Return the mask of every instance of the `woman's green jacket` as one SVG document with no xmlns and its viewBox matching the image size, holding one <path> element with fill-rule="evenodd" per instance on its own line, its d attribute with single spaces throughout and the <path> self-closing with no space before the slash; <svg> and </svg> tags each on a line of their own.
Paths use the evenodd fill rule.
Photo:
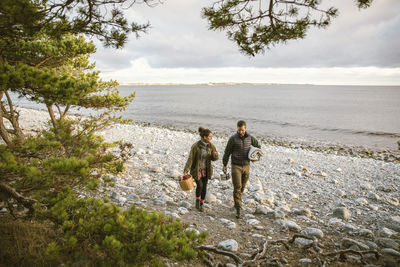
<svg viewBox="0 0 400 267">
<path fill-rule="evenodd" d="M 199 178 L 198 176 L 200 160 L 201 152 L 201 143 L 200 145 L 201 140 L 192 145 L 189 155 L 189 156 L 184 169 L 184 172 L 189 173 L 189 170 L 194 179 L 198 180 Z M 207 171 L 206 169 L 208 179 L 211 179 L 213 172 L 213 168 L 211 162 L 211 161 L 215 161 L 218 160 L 218 153 L 216 156 L 215 153 L 217 151 L 215 147 L 212 143 L 208 143 L 207 146 L 207 152 L 208 156 L 206 161 L 206 165 Z"/>
</svg>

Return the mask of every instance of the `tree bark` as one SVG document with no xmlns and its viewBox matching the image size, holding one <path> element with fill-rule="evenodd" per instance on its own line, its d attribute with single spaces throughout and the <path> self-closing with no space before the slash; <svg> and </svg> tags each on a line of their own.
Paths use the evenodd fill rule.
<svg viewBox="0 0 400 267">
<path fill-rule="evenodd" d="M 38 201 L 34 199 L 24 197 L 23 195 L 19 194 L 16 190 L 4 183 L 0 182 L 0 191 L 5 193 L 8 196 L 15 199 L 20 203 L 30 210 L 34 209 L 33 208 L 33 204 L 37 203 Z"/>
<path fill-rule="evenodd" d="M 56 118 L 53 110 L 52 105 L 46 105 L 51 119 L 52 124 L 55 130 L 56 130 Z"/>
<path fill-rule="evenodd" d="M 0 109 L 0 135 L 3 140 L 6 144 L 7 146 L 12 147 L 13 144 L 12 143 L 10 139 L 10 136 L 4 124 L 3 115 L 4 117 L 3 111 L 4 110 Z M 0 102 L 4 94 L 4 91 L 1 91 L 0 94 Z"/>
<path fill-rule="evenodd" d="M 14 129 L 14 134 L 16 135 L 17 139 L 20 144 L 24 141 L 25 137 L 25 136 L 19 124 L 19 115 L 14 109 L 12 100 L 7 91 L 5 91 L 5 95 L 6 95 L 9 107 L 10 112 L 10 121 Z"/>
</svg>

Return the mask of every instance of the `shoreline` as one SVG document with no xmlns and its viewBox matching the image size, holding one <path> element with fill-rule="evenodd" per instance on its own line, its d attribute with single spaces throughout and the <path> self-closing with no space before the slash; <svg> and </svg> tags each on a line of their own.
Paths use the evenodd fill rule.
<svg viewBox="0 0 400 267">
<path fill-rule="evenodd" d="M 386 162 L 400 163 L 400 150 L 383 149 L 371 148 L 362 146 L 341 144 L 342 143 L 332 143 L 320 141 L 307 141 L 293 140 L 283 137 L 261 136 L 253 135 L 267 145 L 284 147 L 294 149 L 300 149 L 309 151 L 318 152 L 340 156 L 347 156 L 359 158 L 369 158 Z M 197 134 L 197 131 L 194 131 L 187 128 L 177 127 L 173 125 L 166 125 L 148 122 L 137 122 L 135 121 L 127 125 L 138 125 L 144 127 L 153 127 L 175 131 L 188 133 Z M 213 131 L 214 135 L 218 137 L 224 138 L 227 140 L 233 133 L 217 131 Z M 47 113 L 47 111 L 43 109 L 28 108 L 22 107 L 18 107 L 19 109 L 39 111 Z M 69 115 L 73 115 L 77 113 L 72 113 Z"/>
<path fill-rule="evenodd" d="M 331 143 L 319 141 L 305 141 L 293 140 L 283 137 L 269 137 L 253 135 L 258 139 L 267 144 L 273 146 L 278 146 L 295 149 L 301 149 L 309 151 L 325 153 L 335 155 L 363 158 L 369 158 L 389 162 L 400 163 L 400 150 L 380 149 L 363 147 L 363 146 L 341 144 L 339 143 Z M 143 122 L 133 122 L 133 126 L 135 124 L 145 127 L 153 127 L 175 131 L 197 134 L 197 131 L 192 130 L 185 128 L 181 128 L 170 125 L 164 125 L 155 123 Z M 229 133 L 217 131 L 213 131 L 214 136 L 225 138 L 226 140 L 234 133 Z"/>
</svg>

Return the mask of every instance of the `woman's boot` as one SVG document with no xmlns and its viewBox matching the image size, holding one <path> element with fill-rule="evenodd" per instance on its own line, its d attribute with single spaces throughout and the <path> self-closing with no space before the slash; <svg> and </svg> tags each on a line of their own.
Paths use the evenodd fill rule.
<svg viewBox="0 0 400 267">
<path fill-rule="evenodd" d="M 200 205 L 199 211 L 202 212 L 204 211 L 203 203 L 205 202 L 201 202 Z"/>
</svg>

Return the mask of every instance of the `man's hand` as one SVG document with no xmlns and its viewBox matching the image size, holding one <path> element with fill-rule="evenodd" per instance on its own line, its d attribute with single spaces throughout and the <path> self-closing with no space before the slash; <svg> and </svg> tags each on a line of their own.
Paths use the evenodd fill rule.
<svg viewBox="0 0 400 267">
<path fill-rule="evenodd" d="M 219 156 L 218 155 L 218 152 L 216 150 L 214 153 L 215 157 Z"/>
<path fill-rule="evenodd" d="M 225 166 L 223 166 L 222 170 L 225 174 L 227 171 L 227 167 Z"/>
</svg>

